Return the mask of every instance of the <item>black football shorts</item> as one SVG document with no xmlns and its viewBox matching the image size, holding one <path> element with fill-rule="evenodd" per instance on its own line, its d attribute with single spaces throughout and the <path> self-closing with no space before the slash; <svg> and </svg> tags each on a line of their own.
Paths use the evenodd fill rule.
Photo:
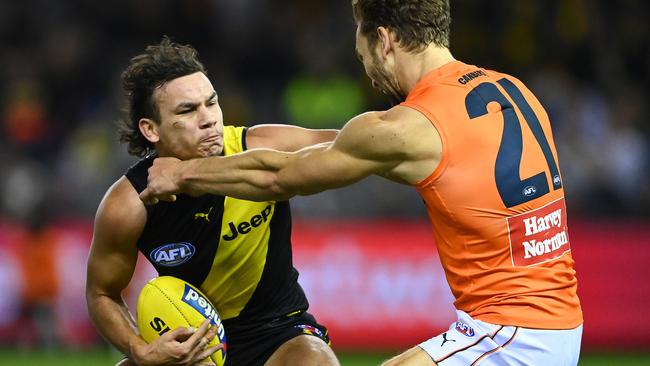
<svg viewBox="0 0 650 366">
<path fill-rule="evenodd" d="M 289 340 L 300 335 L 311 335 L 320 338 L 329 345 L 330 343 L 326 327 L 317 323 L 314 317 L 309 313 L 301 311 L 277 318 L 268 322 L 255 325 L 246 324 L 245 328 L 235 324 L 228 324 L 228 320 L 224 321 L 227 343 L 226 366 L 262 366 L 280 346 Z"/>
</svg>

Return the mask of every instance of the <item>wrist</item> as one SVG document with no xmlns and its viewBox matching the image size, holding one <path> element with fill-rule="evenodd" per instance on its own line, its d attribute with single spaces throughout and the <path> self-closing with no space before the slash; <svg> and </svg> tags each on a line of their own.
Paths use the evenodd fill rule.
<svg viewBox="0 0 650 366">
<path fill-rule="evenodd" d="M 150 353 L 149 346 L 150 345 L 145 342 L 140 337 L 136 337 L 129 342 L 129 353 L 128 357 L 136 364 L 140 366 L 146 365 L 147 355 Z"/>
<path fill-rule="evenodd" d="M 194 163 L 195 159 L 193 160 L 188 160 L 179 162 L 176 167 L 175 177 L 175 182 L 180 192 L 188 193 L 188 186 L 190 179 L 189 173 L 191 172 L 191 167 Z"/>
</svg>

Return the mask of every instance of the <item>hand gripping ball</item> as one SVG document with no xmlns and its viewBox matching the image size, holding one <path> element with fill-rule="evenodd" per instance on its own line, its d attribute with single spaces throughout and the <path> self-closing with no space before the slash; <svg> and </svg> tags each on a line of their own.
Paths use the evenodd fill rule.
<svg viewBox="0 0 650 366">
<path fill-rule="evenodd" d="M 150 342 L 159 337 L 166 332 L 179 327 L 193 327 L 198 328 L 205 319 L 209 318 L 212 326 L 218 327 L 217 336 L 209 343 L 208 347 L 222 343 L 224 344 L 224 348 L 215 352 L 211 357 L 212 361 L 218 366 L 224 366 L 226 354 L 226 341 L 225 332 L 220 318 L 215 308 L 206 297 L 196 288 L 183 280 L 169 276 L 162 276 L 153 279 L 144 286 L 139 295 L 137 305 L 137 323 L 141 336 L 145 341 Z"/>
</svg>

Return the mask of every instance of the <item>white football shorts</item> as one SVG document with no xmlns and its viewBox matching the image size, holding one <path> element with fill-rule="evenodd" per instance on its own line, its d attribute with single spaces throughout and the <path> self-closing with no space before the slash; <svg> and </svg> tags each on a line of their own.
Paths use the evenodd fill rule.
<svg viewBox="0 0 650 366">
<path fill-rule="evenodd" d="M 449 330 L 418 345 L 440 366 L 467 366 L 471 365 L 494 366 L 514 365 L 539 366 L 577 366 L 580 351 L 582 332 L 582 324 L 576 328 L 567 330 L 549 330 L 497 325 L 474 319 L 463 311 L 457 311 L 458 321 L 451 324 Z"/>
</svg>

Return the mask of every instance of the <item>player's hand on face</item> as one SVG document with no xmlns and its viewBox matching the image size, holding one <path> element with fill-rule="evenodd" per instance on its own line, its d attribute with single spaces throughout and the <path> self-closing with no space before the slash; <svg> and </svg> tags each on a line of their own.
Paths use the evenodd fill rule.
<svg viewBox="0 0 650 366">
<path fill-rule="evenodd" d="M 210 322 L 206 319 L 198 329 L 182 327 L 167 332 L 146 346 L 146 349 L 142 350 L 138 362 L 139 365 L 173 365 L 184 366 L 207 365 L 214 365 L 213 361 L 205 359 L 210 357 L 213 353 L 223 348 L 223 344 L 208 347 L 208 344 L 213 340 L 216 335 L 218 326 L 210 327 Z"/>
<path fill-rule="evenodd" d="M 180 193 L 180 187 L 179 182 L 180 178 L 178 170 L 179 164 L 181 160 L 169 157 L 155 159 L 152 166 L 148 170 L 148 183 L 146 189 L 140 193 L 140 199 L 146 204 L 154 204 L 159 202 L 159 200 L 168 201 L 176 201 L 176 193 Z"/>
</svg>

